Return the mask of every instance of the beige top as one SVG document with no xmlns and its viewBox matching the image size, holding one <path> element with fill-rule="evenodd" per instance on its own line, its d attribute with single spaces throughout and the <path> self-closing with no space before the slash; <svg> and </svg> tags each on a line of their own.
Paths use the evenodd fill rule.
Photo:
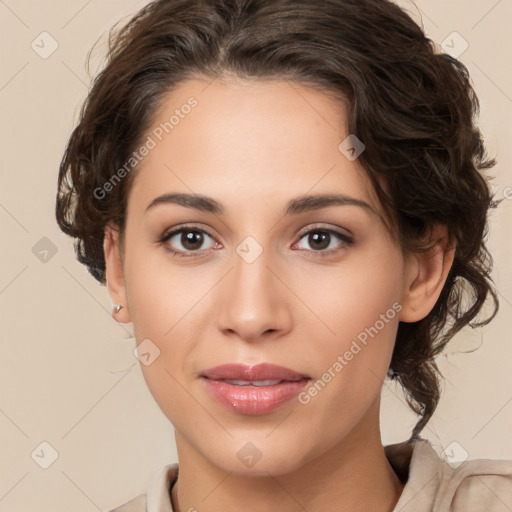
<svg viewBox="0 0 512 512">
<path fill-rule="evenodd" d="M 406 484 L 393 512 L 512 512 L 512 460 L 498 460 L 476 459 L 450 465 L 440 458 L 427 440 L 421 439 L 413 443 L 402 443 L 385 446 L 385 452 L 387 457 L 398 476 Z M 151 482 L 147 492 L 110 511 L 111 512 L 173 512 L 170 499 L 170 489 L 178 474 L 178 464 L 171 464 L 162 468 Z"/>
</svg>

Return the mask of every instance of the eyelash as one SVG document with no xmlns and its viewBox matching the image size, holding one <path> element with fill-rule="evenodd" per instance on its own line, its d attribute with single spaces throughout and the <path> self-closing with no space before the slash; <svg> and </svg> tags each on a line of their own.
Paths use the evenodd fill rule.
<svg viewBox="0 0 512 512">
<path fill-rule="evenodd" d="M 165 245 L 165 250 L 171 253 L 175 256 L 185 258 L 190 258 L 201 252 L 201 250 L 193 251 L 180 251 L 174 250 L 167 245 L 166 243 L 177 234 L 185 232 L 196 232 L 208 235 L 211 239 L 215 238 L 206 231 L 193 225 L 184 225 L 170 231 L 166 231 L 158 238 L 157 242 L 160 244 Z M 354 244 L 354 240 L 349 236 L 339 231 L 330 228 L 316 227 L 300 234 L 299 241 L 312 233 L 327 233 L 336 237 L 341 241 L 342 245 L 349 247 Z M 337 253 L 340 249 L 337 249 L 326 251 L 325 250 L 317 251 L 311 250 L 320 257 L 332 256 L 332 254 Z"/>
</svg>

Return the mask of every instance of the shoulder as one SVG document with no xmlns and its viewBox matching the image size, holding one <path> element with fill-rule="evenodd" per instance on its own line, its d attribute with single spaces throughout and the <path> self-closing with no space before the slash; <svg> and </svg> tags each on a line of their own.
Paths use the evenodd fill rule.
<svg viewBox="0 0 512 512">
<path fill-rule="evenodd" d="M 147 506 L 146 494 L 142 494 L 127 502 L 111 510 L 110 512 L 146 512 Z"/>
<path fill-rule="evenodd" d="M 401 479 L 406 482 L 401 496 L 394 511 L 409 512 L 419 512 L 435 510 L 437 512 L 508 512 L 512 511 L 512 460 L 473 459 L 451 464 L 439 456 L 429 441 L 421 439 L 411 443 L 403 443 L 386 446 L 385 450 L 391 464 Z"/>
<path fill-rule="evenodd" d="M 451 476 L 447 479 L 443 489 L 446 495 L 445 500 L 452 503 L 453 509 L 457 511 L 485 510 L 487 512 L 499 512 L 512 510 L 512 460 L 505 460 L 474 459 L 464 462 L 454 470 Z"/>
<path fill-rule="evenodd" d="M 108 512 L 173 512 L 170 500 L 170 489 L 178 475 L 178 463 L 166 465 L 155 474 L 150 483 L 146 493 L 136 496 L 123 504 Z"/>
</svg>

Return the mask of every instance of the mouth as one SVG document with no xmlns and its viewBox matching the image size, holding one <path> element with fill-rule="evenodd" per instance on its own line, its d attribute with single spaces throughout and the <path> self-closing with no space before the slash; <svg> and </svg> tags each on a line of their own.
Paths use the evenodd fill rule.
<svg viewBox="0 0 512 512">
<path fill-rule="evenodd" d="M 218 379 L 219 382 L 226 382 L 226 383 L 238 386 L 253 386 L 257 387 L 272 386 L 279 384 L 283 382 L 288 382 L 285 380 L 281 380 L 277 379 L 273 380 L 266 380 L 252 381 L 240 380 Z"/>
<path fill-rule="evenodd" d="M 275 410 L 298 395 L 311 379 L 309 376 L 284 367 L 267 363 L 263 363 L 252 367 L 240 364 L 226 364 L 206 370 L 200 375 L 211 397 L 221 405 L 233 412 L 246 415 L 256 415 L 267 414 Z"/>
</svg>

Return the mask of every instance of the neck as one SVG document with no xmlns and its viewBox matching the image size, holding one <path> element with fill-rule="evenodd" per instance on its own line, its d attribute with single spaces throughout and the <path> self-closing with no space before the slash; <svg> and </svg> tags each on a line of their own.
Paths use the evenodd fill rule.
<svg viewBox="0 0 512 512">
<path fill-rule="evenodd" d="M 206 509 L 210 512 L 234 512 L 249 509 L 253 512 L 265 512 L 269 510 L 279 510 L 283 512 L 295 512 L 299 510 L 307 510 L 311 512 L 331 512 L 335 510 L 342 512 L 360 512 L 370 510 L 377 512 L 391 512 L 395 506 L 403 489 L 403 485 L 392 469 L 385 455 L 378 428 L 370 435 L 362 429 L 355 428 L 349 436 L 326 453 L 291 472 L 275 477 L 271 475 L 255 477 L 250 477 L 225 471 L 206 460 L 176 431 L 176 436 L 180 465 L 178 480 L 173 488 L 173 503 L 175 512 L 193 511 Z"/>
</svg>

